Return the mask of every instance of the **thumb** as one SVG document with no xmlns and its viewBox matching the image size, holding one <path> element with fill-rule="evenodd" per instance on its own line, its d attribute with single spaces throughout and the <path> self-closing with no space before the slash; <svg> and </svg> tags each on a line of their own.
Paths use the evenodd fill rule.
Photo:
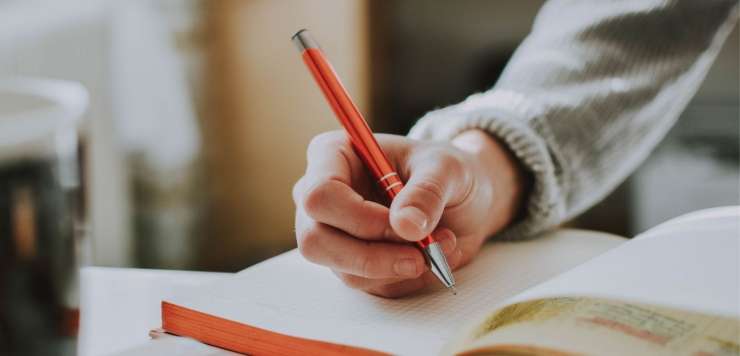
<svg viewBox="0 0 740 356">
<path fill-rule="evenodd" d="M 427 157 L 422 162 L 412 169 L 410 178 L 404 187 L 394 199 L 390 208 L 390 224 L 393 230 L 402 238 L 411 241 L 417 241 L 422 239 L 434 230 L 439 222 L 445 208 L 450 202 L 454 203 L 462 199 L 467 190 L 463 165 L 454 158 Z"/>
</svg>

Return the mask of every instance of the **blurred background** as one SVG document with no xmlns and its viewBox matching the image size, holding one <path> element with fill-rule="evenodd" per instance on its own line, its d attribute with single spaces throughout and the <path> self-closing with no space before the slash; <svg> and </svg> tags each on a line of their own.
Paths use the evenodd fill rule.
<svg viewBox="0 0 740 356">
<path fill-rule="evenodd" d="M 85 194 L 94 265 L 235 271 L 294 247 L 292 185 L 304 171 L 306 146 L 313 135 L 339 127 L 289 40 L 296 30 L 310 27 L 376 132 L 404 134 L 424 112 L 461 101 L 468 95 L 491 87 L 520 41 L 526 36 L 542 1 L 340 0 L 303 1 L 245 0 L 140 0 L 118 1 L 0 0 L 0 76 L 27 75 L 80 81 L 90 90 L 90 108 L 85 117 L 83 148 Z M 673 216 L 701 208 L 738 203 L 739 84 L 738 31 L 736 26 L 699 92 L 663 143 L 632 177 L 603 202 L 570 225 L 631 236 Z"/>
</svg>

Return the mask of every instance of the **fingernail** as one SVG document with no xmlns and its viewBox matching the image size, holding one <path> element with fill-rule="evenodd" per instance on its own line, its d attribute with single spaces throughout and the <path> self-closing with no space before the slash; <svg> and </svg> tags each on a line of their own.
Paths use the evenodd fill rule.
<svg viewBox="0 0 740 356">
<path fill-rule="evenodd" d="M 414 259 L 401 259 L 396 262 L 394 266 L 395 271 L 399 276 L 404 277 L 415 277 L 418 275 L 417 264 Z"/>
<path fill-rule="evenodd" d="M 399 213 L 400 217 L 410 222 L 418 228 L 421 233 L 426 229 L 428 222 L 426 215 L 422 211 L 417 208 L 412 206 L 409 206 L 402 209 Z"/>
<path fill-rule="evenodd" d="M 450 233 L 445 233 L 437 240 L 440 244 L 442 249 L 445 254 L 449 254 L 454 251 L 454 250 L 456 246 L 456 238 Z"/>
</svg>

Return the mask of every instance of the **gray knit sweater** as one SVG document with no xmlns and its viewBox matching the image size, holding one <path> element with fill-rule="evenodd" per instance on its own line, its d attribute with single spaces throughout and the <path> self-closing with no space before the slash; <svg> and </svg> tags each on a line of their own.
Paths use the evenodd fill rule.
<svg viewBox="0 0 740 356">
<path fill-rule="evenodd" d="M 526 238 L 571 218 L 598 202 L 630 174 L 646 157 L 663 137 L 694 95 L 738 17 L 738 1 L 702 0 L 663 1 L 655 0 L 598 1 L 594 0 L 553 0 L 546 3 L 538 14 L 531 33 L 519 47 L 496 85 L 489 91 L 473 95 L 461 103 L 428 113 L 412 129 L 409 136 L 420 139 L 447 140 L 465 130 L 476 128 L 485 130 L 505 143 L 535 179 L 524 218 L 499 236 L 505 239 Z"/>
</svg>

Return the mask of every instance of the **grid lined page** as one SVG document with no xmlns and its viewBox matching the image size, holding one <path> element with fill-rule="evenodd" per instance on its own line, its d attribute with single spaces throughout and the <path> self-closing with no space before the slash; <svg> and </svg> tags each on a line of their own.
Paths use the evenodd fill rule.
<svg viewBox="0 0 740 356">
<path fill-rule="evenodd" d="M 440 287 L 416 296 L 394 300 L 377 297 L 345 287 L 328 269 L 306 262 L 295 250 L 247 269 L 232 279 L 204 286 L 201 293 L 171 300 L 176 304 L 224 318 L 290 335 L 368 348 L 403 355 L 425 355 L 437 353 L 462 324 L 477 318 L 503 301 L 528 288 L 574 267 L 620 244 L 624 239 L 606 234 L 573 230 L 561 230 L 539 239 L 526 242 L 488 244 L 471 264 L 455 272 L 458 294 L 454 295 Z"/>
</svg>

